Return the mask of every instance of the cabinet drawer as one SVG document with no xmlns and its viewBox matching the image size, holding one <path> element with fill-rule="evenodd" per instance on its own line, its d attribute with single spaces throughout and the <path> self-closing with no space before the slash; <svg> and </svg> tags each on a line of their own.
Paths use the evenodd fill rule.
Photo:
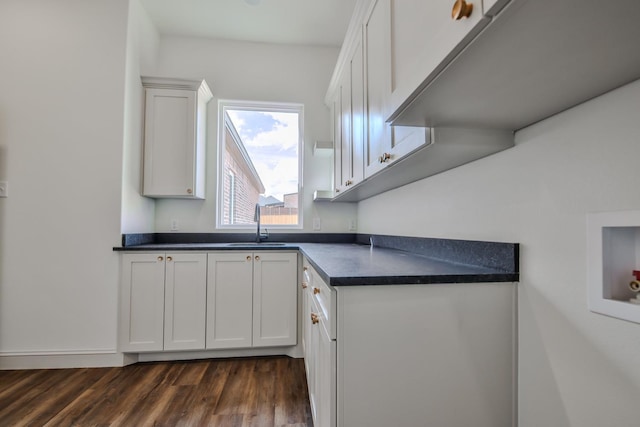
<svg viewBox="0 0 640 427">
<path fill-rule="evenodd" d="M 331 287 L 325 283 L 315 269 L 305 262 L 306 271 L 309 275 L 309 281 L 307 290 L 312 295 L 311 299 L 316 305 L 321 322 L 325 323 L 327 332 L 331 339 L 336 339 L 336 291 Z"/>
</svg>

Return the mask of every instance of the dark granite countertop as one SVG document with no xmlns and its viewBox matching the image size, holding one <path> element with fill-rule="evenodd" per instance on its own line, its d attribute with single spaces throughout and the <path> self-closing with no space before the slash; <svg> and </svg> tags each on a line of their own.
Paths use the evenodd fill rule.
<svg viewBox="0 0 640 427">
<path fill-rule="evenodd" d="M 519 281 L 518 273 L 494 268 L 468 265 L 436 259 L 425 256 L 388 248 L 354 244 L 300 244 L 301 251 L 325 281 L 333 286 L 413 284 L 510 282 Z"/>
<path fill-rule="evenodd" d="M 312 239 L 299 236 L 300 242 L 296 242 L 294 235 L 281 235 L 282 240 L 278 242 L 270 241 L 264 243 L 246 242 L 246 235 L 226 236 L 232 240 L 222 241 L 223 235 L 210 236 L 193 234 L 177 237 L 163 235 L 145 236 L 143 240 L 137 235 L 123 236 L 123 246 L 113 249 L 119 251 L 158 251 L 277 250 L 300 250 L 327 283 L 333 286 L 458 283 L 515 282 L 519 281 L 519 244 L 508 243 L 373 235 L 323 235 Z"/>
<path fill-rule="evenodd" d="M 233 242 L 231 243 L 156 243 L 135 245 L 124 247 L 118 247 L 113 249 L 117 251 L 204 251 L 227 250 L 280 250 L 299 250 L 300 243 L 282 242 L 268 242 L 264 243 L 248 242 Z"/>
</svg>

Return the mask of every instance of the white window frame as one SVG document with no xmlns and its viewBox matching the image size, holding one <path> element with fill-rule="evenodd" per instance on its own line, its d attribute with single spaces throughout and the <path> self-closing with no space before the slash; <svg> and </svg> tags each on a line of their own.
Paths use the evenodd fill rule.
<svg viewBox="0 0 640 427">
<path fill-rule="evenodd" d="M 285 230 L 290 229 L 303 229 L 303 215 L 304 200 L 303 191 L 304 139 L 304 105 L 295 103 L 231 100 L 219 99 L 218 105 L 217 175 L 216 214 L 216 229 L 255 230 L 256 224 L 223 224 L 224 212 L 224 204 L 221 199 L 224 193 L 225 118 L 225 110 L 239 110 L 268 111 L 298 113 L 298 224 L 261 224 L 261 228 Z"/>
</svg>

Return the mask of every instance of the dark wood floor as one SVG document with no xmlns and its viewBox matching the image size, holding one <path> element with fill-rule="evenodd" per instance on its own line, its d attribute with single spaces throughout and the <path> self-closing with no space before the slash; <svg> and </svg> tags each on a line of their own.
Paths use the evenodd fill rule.
<svg viewBox="0 0 640 427">
<path fill-rule="evenodd" d="M 303 360 L 284 357 L 266 357 L 262 358 L 222 359 L 182 362 L 141 363 L 119 368 L 0 371 L 0 426 L 163 426 L 286 427 L 312 427 Z"/>
</svg>

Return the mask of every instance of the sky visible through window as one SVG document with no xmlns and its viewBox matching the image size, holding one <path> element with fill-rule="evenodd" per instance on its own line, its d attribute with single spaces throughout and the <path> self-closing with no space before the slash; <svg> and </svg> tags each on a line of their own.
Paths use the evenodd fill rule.
<svg viewBox="0 0 640 427">
<path fill-rule="evenodd" d="M 264 197 L 272 196 L 280 201 L 284 201 L 284 194 L 298 193 L 298 165 L 299 123 L 298 113 L 292 112 L 258 111 L 252 110 L 226 109 L 228 114 L 240 137 L 249 156 L 265 187 Z"/>
</svg>

